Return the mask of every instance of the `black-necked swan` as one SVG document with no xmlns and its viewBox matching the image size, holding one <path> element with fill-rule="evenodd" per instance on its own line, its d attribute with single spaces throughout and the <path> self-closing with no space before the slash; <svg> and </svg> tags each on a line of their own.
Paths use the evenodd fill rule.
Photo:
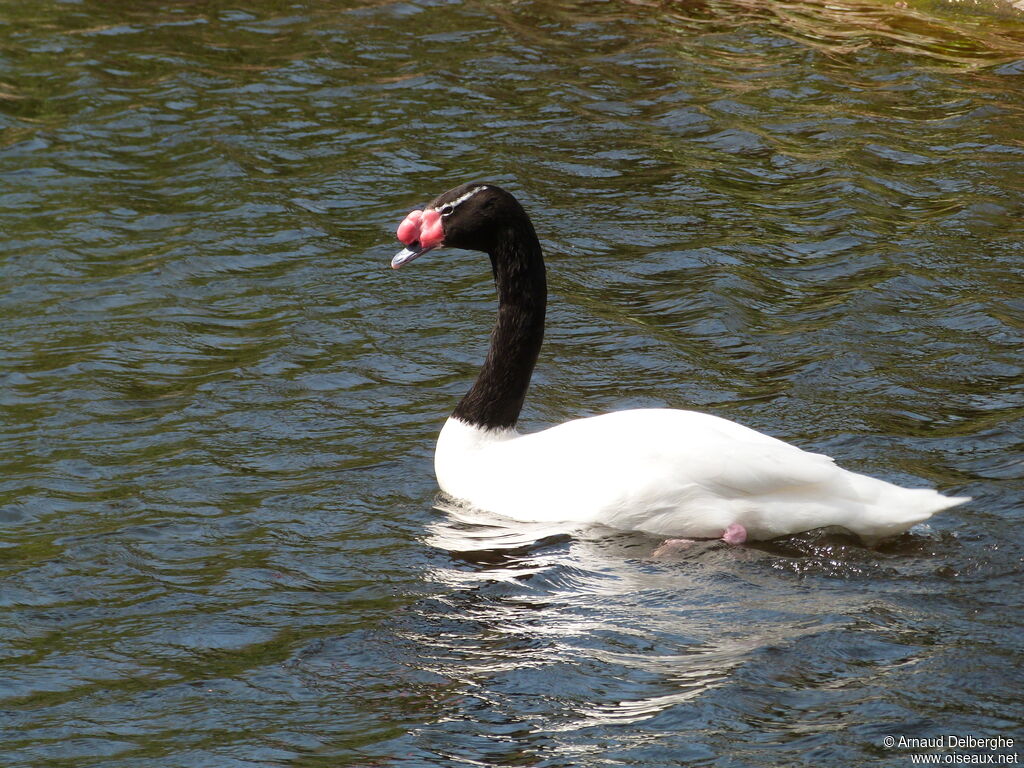
<svg viewBox="0 0 1024 768">
<path fill-rule="evenodd" d="M 542 249 L 529 216 L 511 194 L 490 182 L 464 184 L 440 195 L 423 210 L 411 211 L 398 228 L 397 237 L 406 247 L 391 260 L 395 269 L 442 245 L 488 253 L 500 303 L 488 353 L 478 377 L 442 428 L 435 451 L 435 472 L 442 492 L 471 506 L 519 521 L 544 521 L 602 525 L 668 537 L 721 538 L 730 543 L 768 539 L 822 527 L 841 526 L 870 544 L 904 531 L 938 511 L 968 501 L 969 497 L 946 497 L 931 489 L 908 489 L 842 469 L 827 456 L 808 452 L 718 416 L 677 409 L 634 409 L 577 419 L 528 435 L 514 431 L 543 339 L 547 292 Z"/>
</svg>

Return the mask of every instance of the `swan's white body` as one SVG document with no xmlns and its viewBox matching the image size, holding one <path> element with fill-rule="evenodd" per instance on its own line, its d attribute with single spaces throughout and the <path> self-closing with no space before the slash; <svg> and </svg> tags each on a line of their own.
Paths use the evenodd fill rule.
<svg viewBox="0 0 1024 768">
<path fill-rule="evenodd" d="M 438 438 L 434 467 L 442 491 L 472 506 L 519 521 L 597 524 L 669 537 L 717 538 L 731 524 L 743 525 L 749 538 L 762 540 L 826 526 L 841 526 L 870 543 L 902 532 L 936 512 L 968 500 L 963 497 L 946 497 L 930 489 L 908 489 L 839 468 L 830 457 L 805 451 L 726 419 L 697 412 L 665 409 L 636 409 L 570 421 L 537 433 L 520 434 L 512 429 L 490 430 L 449 417 Z"/>
</svg>

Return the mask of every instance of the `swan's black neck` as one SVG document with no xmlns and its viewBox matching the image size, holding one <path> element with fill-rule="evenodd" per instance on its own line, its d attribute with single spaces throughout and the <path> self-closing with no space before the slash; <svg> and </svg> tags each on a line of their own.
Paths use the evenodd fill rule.
<svg viewBox="0 0 1024 768">
<path fill-rule="evenodd" d="M 491 335 L 489 351 L 476 381 L 451 415 L 473 425 L 486 428 L 509 428 L 514 426 L 519 416 L 543 339 L 546 304 L 546 276 L 541 248 L 531 222 L 524 213 L 509 222 L 499 231 L 489 252 L 499 301 L 497 320 Z"/>
</svg>

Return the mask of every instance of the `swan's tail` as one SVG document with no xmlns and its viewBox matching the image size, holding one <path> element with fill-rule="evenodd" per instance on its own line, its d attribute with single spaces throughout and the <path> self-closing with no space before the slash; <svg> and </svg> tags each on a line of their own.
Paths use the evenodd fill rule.
<svg viewBox="0 0 1024 768">
<path fill-rule="evenodd" d="M 855 475 L 850 479 L 860 502 L 859 509 L 851 513 L 845 526 L 870 545 L 883 539 L 898 535 L 918 523 L 928 519 L 935 513 L 970 501 L 971 497 L 965 496 L 949 497 L 930 489 L 908 489 L 862 475 Z"/>
</svg>

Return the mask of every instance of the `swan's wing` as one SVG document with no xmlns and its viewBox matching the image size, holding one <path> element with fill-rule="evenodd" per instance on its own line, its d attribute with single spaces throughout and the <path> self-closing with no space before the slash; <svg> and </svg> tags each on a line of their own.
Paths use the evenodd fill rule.
<svg viewBox="0 0 1024 768">
<path fill-rule="evenodd" d="M 774 439 L 769 442 L 732 439 L 718 442 L 709 440 L 705 450 L 691 465 L 691 478 L 712 491 L 735 497 L 754 497 L 812 490 L 834 482 L 843 473 L 827 455 L 808 452 Z"/>
<path fill-rule="evenodd" d="M 756 496 L 829 482 L 842 472 L 827 455 L 807 452 L 777 439 L 722 418 L 691 411 L 642 409 L 577 420 L 515 440 L 508 448 L 523 456 L 532 456 L 535 471 L 541 475 L 572 476 L 600 486 L 616 485 L 634 488 L 640 483 L 652 487 L 696 484 L 712 492 L 733 497 Z"/>
</svg>

